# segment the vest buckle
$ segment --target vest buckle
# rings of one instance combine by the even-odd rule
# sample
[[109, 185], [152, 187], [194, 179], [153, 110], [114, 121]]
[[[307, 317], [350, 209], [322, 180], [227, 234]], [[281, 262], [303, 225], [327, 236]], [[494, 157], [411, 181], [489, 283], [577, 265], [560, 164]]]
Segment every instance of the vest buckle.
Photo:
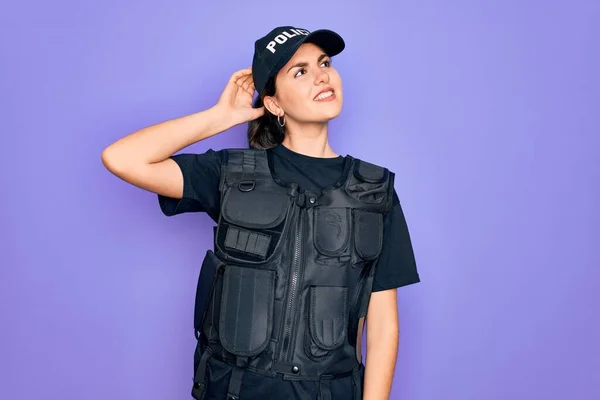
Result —
[[243, 180], [238, 183], [238, 189], [243, 192], [248, 192], [254, 189], [255, 187], [255, 181]]

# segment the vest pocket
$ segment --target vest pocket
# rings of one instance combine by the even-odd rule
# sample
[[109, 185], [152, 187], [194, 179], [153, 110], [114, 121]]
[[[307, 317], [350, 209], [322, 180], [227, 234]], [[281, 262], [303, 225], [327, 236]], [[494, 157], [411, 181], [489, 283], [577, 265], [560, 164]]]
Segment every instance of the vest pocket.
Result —
[[390, 182], [390, 172], [386, 169], [364, 161], [360, 161], [354, 164], [352, 175], [346, 185], [347, 192], [353, 197], [363, 203], [380, 204], [386, 199], [389, 190]]
[[305, 348], [309, 356], [314, 357], [322, 357], [328, 354], [322, 350], [328, 351], [336, 349], [344, 343], [346, 336], [348, 319], [347, 300], [347, 287], [325, 286], [311, 286], [309, 290], [309, 318], [308, 329], [312, 343], [307, 343]]
[[285, 220], [291, 197], [285, 192], [280, 189], [274, 188], [269, 184], [257, 181], [253, 189], [248, 191], [243, 191], [236, 185], [230, 187], [224, 194], [221, 212], [224, 219], [231, 223], [249, 228], [260, 229], [266, 229], [275, 227]]
[[229, 256], [230, 260], [259, 263], [268, 260], [275, 250], [281, 238], [291, 203], [291, 197], [279, 187], [275, 187], [267, 182], [256, 181], [251, 190], [242, 190], [236, 185], [231, 186], [225, 191], [221, 207], [221, 215], [216, 236], [216, 242], [220, 249]]
[[225, 268], [223, 279], [223, 285], [221, 301], [221, 313], [219, 321], [219, 336], [222, 346], [231, 353], [241, 356], [254, 356], [260, 354], [268, 345], [272, 332], [276, 273], [272, 270], [243, 267], [230, 265]]
[[315, 208], [314, 215], [314, 239], [316, 249], [322, 254], [328, 256], [337, 256], [346, 252], [351, 232], [350, 225], [351, 216], [349, 208]]
[[364, 260], [373, 260], [379, 256], [382, 247], [383, 233], [383, 216], [379, 213], [358, 209], [354, 209], [354, 226], [355, 232], [354, 237], [356, 253]]

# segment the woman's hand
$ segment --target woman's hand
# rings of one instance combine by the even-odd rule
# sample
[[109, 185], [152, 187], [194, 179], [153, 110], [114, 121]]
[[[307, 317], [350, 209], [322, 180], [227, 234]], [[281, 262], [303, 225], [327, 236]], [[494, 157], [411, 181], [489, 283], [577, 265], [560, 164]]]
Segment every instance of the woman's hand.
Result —
[[246, 68], [236, 72], [230, 77], [229, 81], [219, 99], [216, 106], [220, 111], [229, 121], [231, 126], [241, 124], [261, 117], [265, 112], [264, 107], [256, 108], [251, 107], [255, 90], [251, 68]]

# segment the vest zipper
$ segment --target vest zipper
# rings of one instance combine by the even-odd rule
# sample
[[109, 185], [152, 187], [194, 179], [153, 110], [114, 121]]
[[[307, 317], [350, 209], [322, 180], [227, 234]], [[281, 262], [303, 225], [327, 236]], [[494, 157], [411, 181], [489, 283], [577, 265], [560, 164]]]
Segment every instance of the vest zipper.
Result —
[[298, 222], [295, 233], [294, 244], [294, 255], [291, 274], [291, 282], [289, 296], [289, 300], [287, 304], [286, 316], [286, 320], [281, 356], [281, 360], [285, 362], [288, 361], [293, 321], [296, 300], [299, 283], [299, 275], [301, 264], [301, 234], [303, 226], [302, 209], [299, 209]]

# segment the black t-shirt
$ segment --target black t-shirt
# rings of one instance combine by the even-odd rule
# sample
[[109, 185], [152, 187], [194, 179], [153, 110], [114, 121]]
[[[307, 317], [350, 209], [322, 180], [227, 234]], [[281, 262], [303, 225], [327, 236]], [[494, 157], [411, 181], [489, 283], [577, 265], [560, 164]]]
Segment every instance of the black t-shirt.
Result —
[[[219, 190], [221, 162], [224, 156], [222, 150], [216, 151], [209, 149], [205, 153], [197, 154], [184, 153], [171, 156], [182, 170], [184, 186], [182, 199], [175, 199], [159, 195], [159, 202], [162, 212], [168, 216], [189, 212], [206, 212], [214, 221], [218, 221], [220, 209], [220, 195]], [[394, 189], [394, 200], [392, 209], [384, 215], [384, 232], [383, 243], [379, 261], [376, 267], [373, 285], [373, 292], [400, 287], [420, 282], [408, 228], [396, 191]], [[274, 176], [282, 181], [298, 183], [300, 191], [307, 190], [318, 193], [323, 189], [333, 185], [341, 178], [345, 157], [324, 158], [312, 157], [295, 152], [282, 145], [266, 150], [272, 161]]]

